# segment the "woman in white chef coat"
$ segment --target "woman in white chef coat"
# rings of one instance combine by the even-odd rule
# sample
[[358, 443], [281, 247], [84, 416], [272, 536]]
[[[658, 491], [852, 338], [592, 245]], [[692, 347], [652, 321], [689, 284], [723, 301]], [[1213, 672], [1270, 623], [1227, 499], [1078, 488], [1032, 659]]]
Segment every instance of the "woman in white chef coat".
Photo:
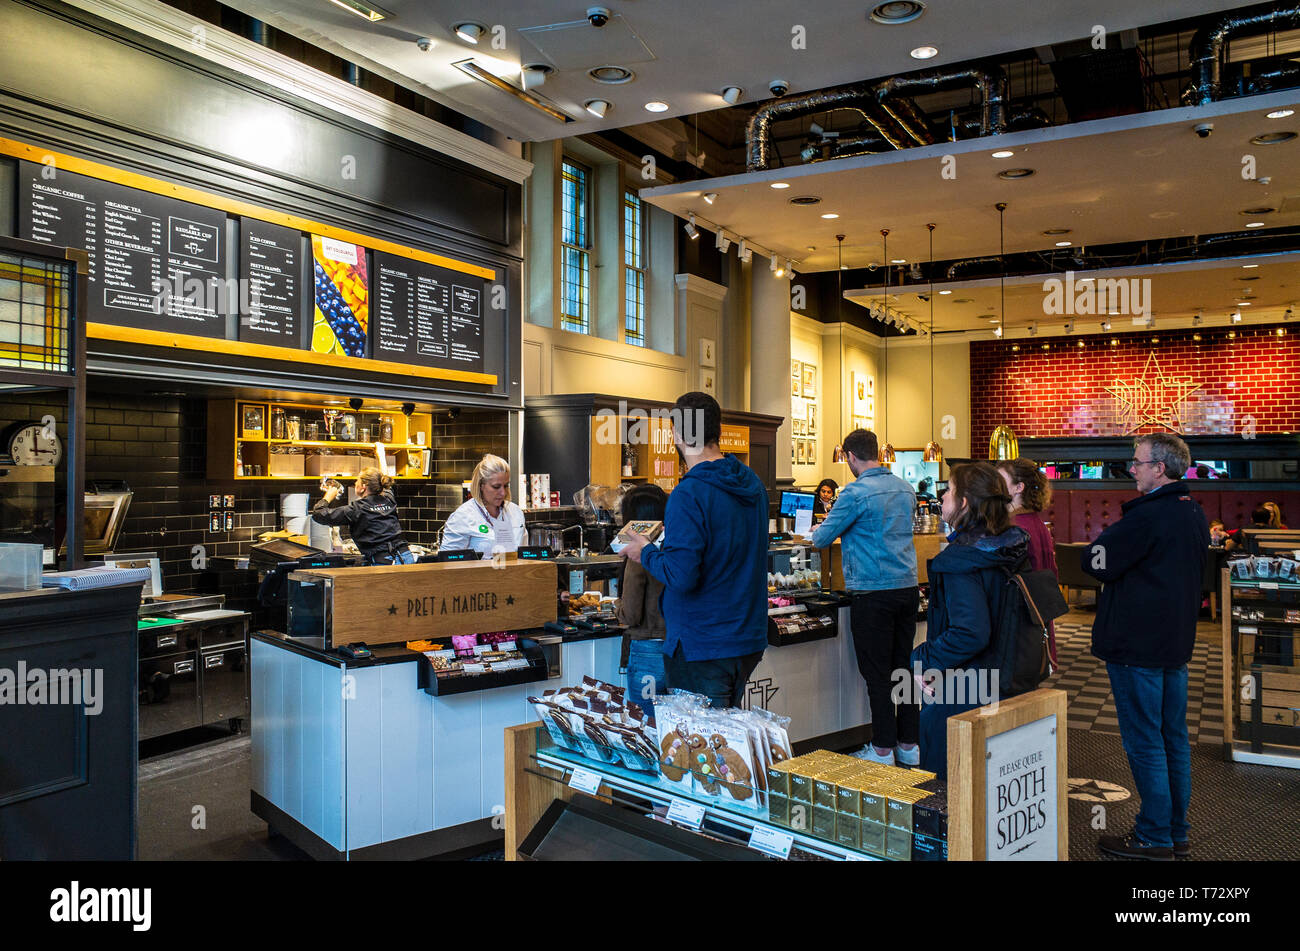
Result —
[[446, 522], [440, 546], [440, 551], [472, 549], [488, 559], [495, 551], [514, 552], [526, 541], [525, 517], [521, 508], [510, 500], [510, 467], [504, 459], [488, 453], [475, 467], [470, 483], [471, 499], [455, 510]]

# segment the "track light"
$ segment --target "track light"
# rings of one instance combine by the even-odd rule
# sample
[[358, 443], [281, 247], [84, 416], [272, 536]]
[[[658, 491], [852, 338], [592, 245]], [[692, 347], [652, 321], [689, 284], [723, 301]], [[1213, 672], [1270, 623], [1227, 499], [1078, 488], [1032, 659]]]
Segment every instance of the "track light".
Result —
[[1112, 326], [1110, 320], [1106, 320], [1101, 322], [1100, 327], [1103, 332], [1109, 332]]
[[692, 211], [688, 216], [688, 221], [684, 228], [685, 231], [690, 239], [694, 240], [698, 238], [698, 230], [695, 223], [695, 215]]
[[715, 236], [715, 246], [717, 250], [724, 254], [726, 254], [730, 246], [731, 242], [723, 230], [719, 230]]
[[1241, 323], [1241, 315], [1240, 311], [1234, 311], [1231, 315], [1231, 319], [1233, 323]]
[[778, 269], [778, 259], [774, 252], [770, 258], [769, 267], [770, 271], [775, 274]]
[[522, 88], [526, 91], [534, 89], [544, 84], [547, 76], [552, 70], [550, 66], [543, 64], [531, 64], [521, 67], [521, 80]]
[[1286, 322], [1293, 318], [1293, 311], [1291, 307], [1287, 307], [1284, 313], [1283, 318]]
[[723, 89], [721, 95], [724, 101], [729, 105], [735, 105], [738, 103], [742, 93], [742, 89], [737, 86], [728, 86]]
[[1070, 321], [1072, 322], [1067, 322], [1064, 326], [1064, 332], [1067, 334], [1071, 334], [1074, 330], [1074, 322]]
[[608, 101], [600, 99], [593, 99], [584, 104], [587, 111], [598, 118], [603, 118], [612, 106]]
[[743, 263], [750, 263], [752, 259], [752, 250], [747, 245], [746, 240], [742, 238], [738, 244], [738, 258]]
[[455, 25], [453, 29], [456, 35], [464, 41], [474, 45], [477, 45], [480, 38], [487, 32], [485, 27], [481, 24], [470, 22], [465, 22]]
[[1199, 327], [1201, 324], [1203, 319], [1201, 311], [1192, 317], [1192, 323], [1193, 327]]
[[1000, 339], [1003, 334], [1002, 328], [999, 326], [993, 328], [993, 333], [995, 337]]
[[1037, 332], [1037, 325], [1034, 323], [1030, 323], [1028, 330], [1028, 335], [1031, 337], [1036, 336]]
[[717, 193], [710, 192], [703, 195], [703, 199], [707, 204], [712, 205], [718, 197]]

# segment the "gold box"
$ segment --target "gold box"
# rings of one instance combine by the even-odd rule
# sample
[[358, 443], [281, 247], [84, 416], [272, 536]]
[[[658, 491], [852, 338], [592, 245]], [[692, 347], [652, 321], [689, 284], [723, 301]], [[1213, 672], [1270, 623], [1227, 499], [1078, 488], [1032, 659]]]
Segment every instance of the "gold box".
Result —
[[864, 819], [860, 822], [860, 848], [869, 854], [884, 858], [886, 847], [886, 828], [884, 824]]
[[915, 803], [928, 796], [933, 795], [929, 791], [916, 789], [909, 787], [898, 787], [886, 792], [887, 801], [886, 816], [886, 822], [890, 827], [911, 833], [913, 829], [913, 807]]
[[859, 814], [864, 821], [869, 820], [883, 825], [886, 820], [886, 799], [883, 794], [873, 789], [862, 789], [859, 794], [860, 804]]
[[785, 796], [769, 793], [768, 806], [769, 821], [779, 826], [788, 827], [790, 802]]
[[861, 820], [856, 816], [840, 812], [837, 816], [835, 841], [841, 845], [856, 849], [861, 848]]
[[813, 779], [802, 772], [791, 771], [788, 778], [789, 798], [793, 801], [798, 801], [811, 804], [813, 792]]
[[827, 808], [819, 806], [813, 806], [813, 820], [812, 835], [830, 841], [835, 841], [836, 835], [836, 822], [837, 812], [832, 808]]
[[894, 860], [911, 861], [912, 855], [912, 832], [902, 830], [892, 826], [887, 826], [885, 834], [886, 842], [885, 853], [886, 857]]

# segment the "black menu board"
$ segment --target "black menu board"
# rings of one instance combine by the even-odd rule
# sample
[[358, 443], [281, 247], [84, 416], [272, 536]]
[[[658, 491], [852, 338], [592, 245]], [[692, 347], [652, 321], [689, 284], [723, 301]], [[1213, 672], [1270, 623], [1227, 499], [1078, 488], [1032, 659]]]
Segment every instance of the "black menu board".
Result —
[[483, 315], [485, 300], [485, 283], [482, 278], [419, 261], [375, 251], [375, 306], [372, 312], [375, 359], [433, 367], [483, 372]]
[[225, 214], [221, 211], [22, 160], [19, 175], [19, 237], [48, 244], [84, 249], [90, 257], [87, 320], [174, 333], [224, 338], [226, 313], [237, 308], [237, 289], [226, 284]]
[[240, 305], [238, 340], [297, 349], [301, 347], [302, 269], [302, 236], [300, 232], [245, 216], [240, 223], [240, 284], [248, 288], [247, 306]]

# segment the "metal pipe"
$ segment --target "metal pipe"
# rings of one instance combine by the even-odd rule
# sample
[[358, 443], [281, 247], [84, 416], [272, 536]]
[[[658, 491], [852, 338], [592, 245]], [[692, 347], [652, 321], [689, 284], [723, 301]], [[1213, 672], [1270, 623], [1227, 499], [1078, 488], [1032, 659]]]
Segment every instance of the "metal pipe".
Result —
[[1192, 81], [1183, 95], [1184, 105], [1205, 105], [1223, 98], [1223, 51], [1228, 42], [1236, 36], [1300, 28], [1300, 6], [1293, 4], [1277, 4], [1262, 8], [1255, 8], [1247, 12], [1236, 11], [1221, 16], [1196, 32], [1189, 48]]
[[936, 70], [891, 78], [877, 84], [874, 89], [877, 100], [906, 127], [919, 144], [932, 144], [935, 140], [926, 123], [915, 129], [915, 117], [921, 115], [914, 105], [909, 108], [898, 104], [898, 97], [903, 94], [935, 92], [959, 86], [972, 85], [979, 91], [981, 98], [981, 135], [997, 135], [1006, 131], [1006, 114], [1009, 97], [1009, 86], [1006, 74], [999, 66], [991, 65]]
[[855, 83], [831, 89], [773, 100], [763, 104], [750, 118], [746, 127], [747, 155], [747, 167], [749, 171], [765, 170], [771, 165], [772, 157], [771, 127], [775, 121], [800, 117], [820, 112], [849, 109], [857, 112], [865, 118], [893, 148], [899, 149], [911, 146], [911, 135], [876, 101], [871, 84]]
[[821, 152], [805, 159], [809, 164], [846, 157], [870, 154], [877, 154], [893, 147], [882, 136], [872, 133], [853, 136], [843, 136], [823, 144]]

